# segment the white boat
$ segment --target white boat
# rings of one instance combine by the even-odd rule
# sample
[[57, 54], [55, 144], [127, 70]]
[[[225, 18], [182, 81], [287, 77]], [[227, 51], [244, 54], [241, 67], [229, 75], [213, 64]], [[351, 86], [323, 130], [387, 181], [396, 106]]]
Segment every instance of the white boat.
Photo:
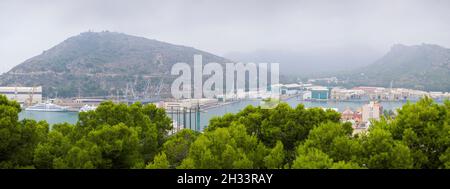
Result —
[[46, 103], [39, 103], [33, 106], [28, 107], [24, 110], [27, 111], [33, 111], [50, 112], [63, 112], [67, 111], [68, 107], [65, 107], [54, 104], [48, 102]]
[[87, 112], [96, 110], [98, 108], [95, 106], [85, 105], [81, 108], [80, 108], [79, 112]]

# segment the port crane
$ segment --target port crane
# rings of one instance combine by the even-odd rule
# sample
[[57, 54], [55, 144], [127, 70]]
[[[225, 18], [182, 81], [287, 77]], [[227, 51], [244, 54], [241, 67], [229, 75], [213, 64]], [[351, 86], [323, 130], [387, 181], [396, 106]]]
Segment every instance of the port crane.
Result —
[[145, 104], [158, 101], [161, 99], [160, 96], [162, 89], [164, 85], [164, 78], [161, 77], [159, 83], [156, 87], [153, 88], [150, 79], [147, 81], [142, 93], [138, 93], [136, 89], [137, 83], [137, 79], [133, 82], [129, 82], [126, 84], [126, 88], [125, 88], [123, 97], [126, 102], [130, 104], [138, 101], [144, 104]]
[[[31, 106], [33, 103], [33, 99], [35, 91], [35, 86], [33, 86], [31, 90], [31, 91], [29, 99], [29, 104], [27, 105]], [[16, 89], [16, 94], [17, 92], [17, 87]]]

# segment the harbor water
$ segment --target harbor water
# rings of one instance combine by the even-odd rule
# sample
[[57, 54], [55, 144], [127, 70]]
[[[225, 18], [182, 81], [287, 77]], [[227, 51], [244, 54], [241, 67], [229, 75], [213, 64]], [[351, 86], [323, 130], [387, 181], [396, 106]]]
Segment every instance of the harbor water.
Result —
[[[51, 124], [63, 123], [65, 122], [73, 124], [77, 123], [78, 117], [78, 112], [42, 112], [26, 111], [22, 111], [19, 115], [19, 119], [33, 119], [39, 121], [44, 120]], [[207, 126], [210, 119], [217, 116], [221, 116], [227, 113], [236, 113], [243, 109], [249, 105], [258, 106], [261, 102], [257, 100], [246, 100], [212, 108], [200, 113], [200, 128], [202, 129]], [[291, 106], [295, 108], [299, 103], [304, 104], [306, 108], [313, 107], [336, 108], [341, 112], [348, 108], [355, 110], [363, 106], [366, 102], [338, 102], [326, 101], [322, 102], [310, 101], [300, 101], [295, 98], [292, 98], [285, 101], [287, 103]], [[401, 107], [406, 102], [381, 102], [383, 109], [388, 110], [394, 110]], [[183, 119], [170, 114], [167, 115], [175, 120]], [[192, 124], [193, 126], [195, 124], [193, 119]], [[185, 127], [189, 128], [189, 124]], [[194, 114], [191, 115], [194, 117]]]

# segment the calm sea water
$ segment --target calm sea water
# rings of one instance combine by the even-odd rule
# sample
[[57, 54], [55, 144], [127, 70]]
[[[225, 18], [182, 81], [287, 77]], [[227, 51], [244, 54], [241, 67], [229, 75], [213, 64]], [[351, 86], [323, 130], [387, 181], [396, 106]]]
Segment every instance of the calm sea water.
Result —
[[19, 115], [19, 119], [33, 119], [37, 121], [41, 121], [45, 120], [46, 121], [50, 124], [64, 123], [65, 122], [73, 124], [77, 122], [78, 118], [78, 112], [47, 112], [27, 111], [22, 111]]
[[[24, 111], [19, 114], [19, 119], [24, 119], [45, 120], [50, 124], [63, 123], [65, 122], [73, 124], [77, 123], [78, 117], [78, 112], [38, 112]], [[242, 101], [210, 109], [200, 114], [200, 124], [202, 129], [207, 125], [210, 119], [216, 116], [221, 116], [227, 113], [236, 113], [243, 109], [249, 105], [258, 106], [260, 103], [260, 101], [254, 100], [250, 100], [246, 101]], [[301, 103], [306, 107], [314, 107], [337, 108], [340, 112], [348, 108], [355, 110], [365, 104], [367, 102], [311, 102], [299, 101], [295, 98], [292, 98], [285, 101], [287, 103], [291, 106], [294, 107]], [[389, 110], [394, 110], [401, 107], [405, 102], [381, 102], [383, 108]], [[182, 116], [178, 117], [178, 119], [176, 115], [169, 115], [169, 117], [173, 117], [174, 120], [183, 120]], [[194, 127], [194, 114], [192, 114], [192, 127]], [[186, 119], [189, 121], [189, 118]]]

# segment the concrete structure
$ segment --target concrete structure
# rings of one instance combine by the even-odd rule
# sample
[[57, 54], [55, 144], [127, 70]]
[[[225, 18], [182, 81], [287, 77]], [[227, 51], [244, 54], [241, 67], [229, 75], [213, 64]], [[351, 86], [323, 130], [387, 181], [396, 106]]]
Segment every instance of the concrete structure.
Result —
[[213, 106], [218, 104], [218, 99], [213, 99], [203, 98], [201, 99], [187, 99], [181, 100], [182, 104], [183, 107], [192, 108], [196, 107], [197, 105], [202, 106]]
[[340, 101], [364, 100], [369, 98], [364, 98], [366, 97], [366, 93], [362, 90], [352, 89], [345, 89], [337, 87], [336, 87], [331, 90], [330, 98], [333, 100]]
[[167, 102], [164, 102], [164, 106], [163, 104], [164, 109], [168, 110], [169, 111], [175, 111], [180, 110], [184, 107], [182, 102], [178, 101], [171, 101]]
[[380, 103], [372, 101], [370, 103], [363, 106], [362, 109], [362, 122], [367, 123], [371, 121], [372, 119], [375, 120], [379, 120], [382, 114], [383, 110], [383, 109]]
[[219, 100], [217, 99], [211, 99], [204, 98], [200, 99], [186, 99], [174, 101], [159, 102], [159, 106], [164, 108], [168, 111], [180, 111], [184, 108], [195, 108], [198, 106], [207, 108], [208, 107], [216, 106], [219, 102]]
[[82, 98], [84, 99], [79, 98], [78, 99], [74, 99], [74, 103], [83, 104], [93, 105], [97, 105], [105, 101], [105, 99], [101, 99], [87, 98]]
[[22, 104], [30, 105], [42, 102], [42, 87], [38, 86], [40, 87], [0, 87], [0, 95], [4, 95], [10, 100], [14, 100]]

